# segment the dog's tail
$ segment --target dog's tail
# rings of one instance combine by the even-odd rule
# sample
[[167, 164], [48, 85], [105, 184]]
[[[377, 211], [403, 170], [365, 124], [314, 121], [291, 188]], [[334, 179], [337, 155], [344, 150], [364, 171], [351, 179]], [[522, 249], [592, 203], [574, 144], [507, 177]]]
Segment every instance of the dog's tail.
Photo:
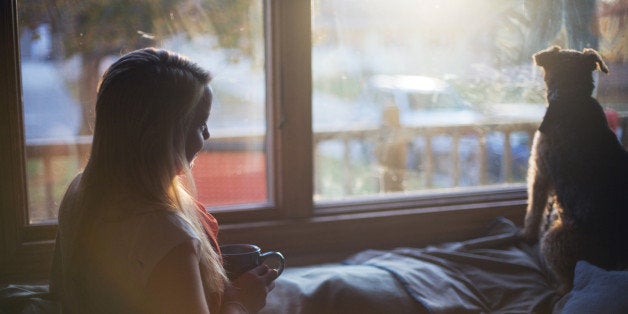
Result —
[[589, 48], [585, 48], [584, 50], [583, 48], [583, 53], [586, 57], [587, 55], [587, 60], [590, 60], [594, 71], [595, 70], [599, 68], [599, 69], [605, 73], [608, 73], [608, 68], [604, 61], [602, 59], [600, 55], [596, 50]]

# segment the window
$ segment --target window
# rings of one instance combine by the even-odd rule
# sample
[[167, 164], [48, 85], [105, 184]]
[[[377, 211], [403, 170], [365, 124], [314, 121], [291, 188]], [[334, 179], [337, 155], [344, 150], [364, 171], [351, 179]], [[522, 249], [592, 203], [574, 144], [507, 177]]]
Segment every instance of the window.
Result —
[[[396, 193], [413, 194], [438, 190], [446, 193], [471, 188], [489, 189], [522, 186], [525, 182], [529, 154], [532, 137], [545, 112], [544, 84], [540, 69], [532, 63], [532, 54], [553, 44], [580, 50], [588, 46], [600, 50], [618, 71], [623, 71], [623, 58], [616, 55], [618, 49], [621, 1], [594, 1], [566, 2], [561, 6], [533, 1], [416, 1], [402, 0], [380, 1], [336, 1], [314, 0], [312, 4], [313, 28], [312, 57], [314, 126], [325, 133], [325, 140], [315, 147], [315, 196], [317, 200], [339, 200], [369, 195], [390, 196]], [[597, 97], [620, 110], [626, 110], [625, 102], [616, 100], [609, 86], [616, 86], [622, 75], [601, 77]], [[399, 124], [395, 139], [391, 139], [390, 123], [384, 117], [392, 105]], [[363, 131], [349, 138], [345, 131], [350, 126]], [[332, 118], [335, 123], [316, 120]], [[334, 131], [338, 138], [329, 139]]]
[[104, 70], [124, 52], [147, 46], [151, 46], [174, 50], [187, 56], [213, 72], [212, 87], [216, 95], [209, 124], [213, 135], [205, 150], [199, 154], [194, 171], [200, 201], [211, 206], [244, 203], [265, 203], [268, 199], [267, 172], [265, 146], [265, 58], [263, 2], [254, 0], [222, 1], [210, 1], [198, 2], [167, 2], [99, 1], [97, 5], [78, 5], [71, 1], [58, 1], [53, 5], [40, 2], [18, 1], [18, 22], [23, 109], [26, 151], [26, 168], [28, 192], [28, 221], [32, 224], [54, 221], [59, 203], [67, 185], [84, 164], [88, 154], [92, 134], [94, 103], [97, 82]]
[[[123, 51], [149, 45], [165, 47], [188, 55], [215, 73], [213, 84], [217, 97], [210, 122], [212, 137], [194, 170], [201, 199], [222, 222], [222, 242], [255, 242], [264, 247], [282, 249], [291, 265], [333, 260], [364, 248], [416, 245], [458, 239], [473, 234], [497, 215], [520, 221], [525, 207], [525, 176], [530, 139], [543, 114], [544, 90], [539, 70], [531, 64], [531, 54], [554, 43], [566, 47], [597, 46], [609, 64], [611, 74], [599, 77], [598, 99], [624, 116], [626, 111], [626, 35], [621, 23], [627, 14], [622, 1], [600, 0], [593, 6], [544, 8], [550, 4], [516, 0], [448, 1], [213, 0], [191, 1], [137, 1], [83, 2], [3, 1], [0, 13], [0, 44], [6, 52], [0, 55], [0, 174], [0, 209], [3, 239], [0, 243], [0, 283], [8, 278], [45, 278], [56, 231], [56, 209], [66, 185], [84, 162], [90, 144], [89, 119], [98, 74]], [[589, 21], [594, 29], [573, 21]]]

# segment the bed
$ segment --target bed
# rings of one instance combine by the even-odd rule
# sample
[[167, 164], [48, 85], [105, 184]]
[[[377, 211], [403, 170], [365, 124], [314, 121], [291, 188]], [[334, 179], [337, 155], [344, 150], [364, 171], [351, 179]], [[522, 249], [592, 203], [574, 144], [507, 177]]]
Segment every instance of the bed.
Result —
[[[579, 262], [576, 274], [576, 285], [571, 293], [561, 298], [556, 291], [558, 284], [539, 255], [537, 246], [527, 245], [517, 237], [518, 228], [510, 221], [499, 217], [485, 232], [474, 239], [419, 248], [398, 248], [391, 250], [369, 250], [361, 252], [339, 263], [302, 267], [288, 268], [276, 282], [276, 287], [269, 295], [267, 306], [261, 311], [266, 314], [331, 313], [559, 313], [616, 313], [628, 313], [628, 305], [625, 296], [628, 292], [628, 271], [607, 272], [584, 262]], [[599, 282], [593, 279], [606, 277]]]
[[[510, 221], [504, 218], [497, 218], [484, 232], [476, 238], [461, 242], [447, 243], [420, 248], [398, 248], [390, 250], [365, 250], [339, 263], [287, 268], [276, 282], [275, 288], [270, 294], [262, 314], [342, 314], [450, 313], [628, 313], [628, 271], [605, 271], [583, 261], [578, 262], [573, 290], [562, 298], [556, 291], [558, 285], [538, 253], [538, 247], [526, 244], [517, 238], [518, 228]], [[0, 313], [57, 313], [57, 303], [48, 299], [48, 285], [30, 286], [13, 285], [0, 289]]]

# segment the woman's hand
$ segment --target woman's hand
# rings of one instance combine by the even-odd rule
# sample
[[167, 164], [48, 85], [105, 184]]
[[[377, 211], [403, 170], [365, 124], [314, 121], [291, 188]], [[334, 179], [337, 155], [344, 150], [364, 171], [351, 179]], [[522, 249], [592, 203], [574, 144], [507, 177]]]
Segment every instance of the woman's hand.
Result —
[[232, 285], [227, 287], [224, 294], [224, 305], [228, 306], [230, 302], [234, 303], [238, 303], [244, 306], [249, 313], [255, 313], [262, 309], [266, 304], [266, 299], [267, 295], [274, 287], [274, 281], [278, 276], [277, 271], [268, 267], [269, 266], [263, 264], [243, 274], [232, 282]]

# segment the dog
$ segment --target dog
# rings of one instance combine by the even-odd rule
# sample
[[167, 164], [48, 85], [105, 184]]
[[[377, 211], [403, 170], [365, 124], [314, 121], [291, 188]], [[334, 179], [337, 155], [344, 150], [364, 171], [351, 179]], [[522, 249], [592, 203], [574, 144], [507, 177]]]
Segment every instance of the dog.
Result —
[[[608, 74], [608, 69], [598, 52], [592, 49], [585, 49], [581, 52], [554, 46], [533, 55], [535, 64], [543, 68], [547, 92], [547, 108], [543, 119], [534, 136], [528, 168], [528, 202], [522, 235], [530, 244], [540, 242], [540, 250], [549, 266], [561, 284], [558, 291], [564, 293], [572, 289], [576, 261], [585, 260], [606, 270], [627, 268], [628, 262], [628, 155], [607, 123], [603, 109], [595, 98], [591, 96], [594, 89], [593, 72], [598, 69]], [[555, 220], [546, 222], [552, 215]], [[550, 212], [555, 209], [555, 216]]]

